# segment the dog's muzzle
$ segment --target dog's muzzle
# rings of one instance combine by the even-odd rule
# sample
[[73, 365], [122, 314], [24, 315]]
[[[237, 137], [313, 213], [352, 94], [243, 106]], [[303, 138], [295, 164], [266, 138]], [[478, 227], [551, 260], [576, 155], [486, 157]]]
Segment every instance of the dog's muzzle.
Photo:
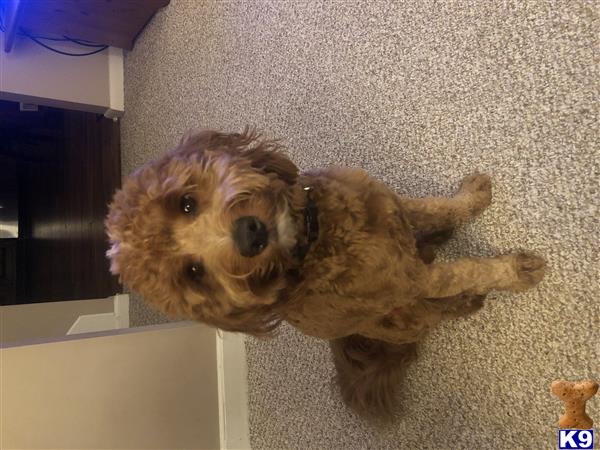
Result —
[[251, 216], [245, 216], [237, 219], [233, 225], [233, 240], [241, 255], [245, 257], [252, 257], [258, 255], [265, 249], [268, 244], [268, 231], [266, 227], [257, 217]]

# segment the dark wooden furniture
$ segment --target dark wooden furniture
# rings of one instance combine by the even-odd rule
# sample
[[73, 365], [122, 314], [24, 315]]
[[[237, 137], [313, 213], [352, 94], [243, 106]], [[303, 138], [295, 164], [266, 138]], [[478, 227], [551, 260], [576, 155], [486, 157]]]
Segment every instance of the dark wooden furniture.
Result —
[[108, 245], [103, 226], [108, 204], [115, 190], [120, 184], [120, 136], [118, 123], [95, 114], [41, 107], [39, 112], [19, 112], [18, 104], [0, 101], [0, 154], [17, 162], [19, 236], [5, 254], [16, 256], [16, 262], [8, 267], [8, 273], [16, 272], [16, 284], [11, 284], [13, 295], [5, 294], [1, 304], [57, 301], [107, 297], [121, 291], [118, 280], [109, 273], [109, 266], [105, 254]]
[[17, 294], [16, 293], [17, 284], [16, 271], [16, 253], [17, 239], [0, 239], [0, 305], [8, 305], [16, 303]]
[[126, 49], [132, 49], [136, 38], [158, 9], [167, 6], [170, 0], [4, 0], [2, 14], [6, 31], [4, 50], [9, 53], [13, 45], [15, 34], [22, 28], [32, 35], [50, 37], [61, 37], [65, 36]]
[[4, 156], [0, 154], [0, 305], [13, 304], [16, 300], [16, 290], [17, 286], [16, 269], [16, 252], [18, 233], [18, 192], [17, 163], [15, 159]]

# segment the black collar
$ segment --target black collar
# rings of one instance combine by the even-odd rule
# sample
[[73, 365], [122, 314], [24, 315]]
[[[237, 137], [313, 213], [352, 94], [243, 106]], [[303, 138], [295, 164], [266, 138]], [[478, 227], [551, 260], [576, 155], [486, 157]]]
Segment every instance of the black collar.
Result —
[[313, 187], [307, 186], [302, 189], [306, 192], [307, 198], [306, 205], [304, 211], [305, 239], [305, 243], [301, 245], [296, 246], [294, 253], [294, 255], [299, 261], [303, 260], [310, 249], [312, 243], [318, 239], [319, 233], [318, 210], [316, 203], [312, 195]]

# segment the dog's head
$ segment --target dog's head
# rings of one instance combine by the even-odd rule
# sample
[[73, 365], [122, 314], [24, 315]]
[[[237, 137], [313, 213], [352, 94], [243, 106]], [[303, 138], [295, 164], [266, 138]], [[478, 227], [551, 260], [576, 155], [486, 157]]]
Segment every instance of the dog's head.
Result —
[[285, 273], [291, 262], [291, 252], [296, 243], [295, 217], [291, 198], [297, 175], [297, 167], [279, 151], [276, 142], [263, 140], [255, 133], [247, 130], [240, 134], [227, 134], [205, 131], [186, 136], [177, 147], [163, 157], [140, 168], [125, 181], [122, 189], [115, 194], [105, 223], [111, 244], [107, 254], [111, 262], [111, 271], [134, 290], [167, 314], [189, 317], [227, 330], [259, 333], [270, 331], [278, 322], [275, 305], [278, 301], [278, 294], [285, 285]]

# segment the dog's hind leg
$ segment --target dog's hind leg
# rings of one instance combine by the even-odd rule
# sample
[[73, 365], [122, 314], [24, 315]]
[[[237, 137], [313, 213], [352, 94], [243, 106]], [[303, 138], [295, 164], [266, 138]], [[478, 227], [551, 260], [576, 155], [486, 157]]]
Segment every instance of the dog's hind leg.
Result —
[[520, 253], [490, 258], [463, 258], [451, 263], [435, 263], [427, 266], [427, 277], [423, 285], [422, 297], [429, 299], [440, 299], [457, 296], [464, 293], [468, 294], [483, 295], [492, 290], [503, 290], [520, 291], [528, 289], [540, 282], [544, 275], [545, 269], [545, 261], [537, 256], [524, 253]]
[[417, 233], [426, 235], [445, 230], [449, 230], [466, 221], [480, 214], [491, 203], [491, 181], [488, 175], [480, 174], [474, 174], [464, 179], [456, 195], [450, 198], [436, 197], [430, 197], [418, 199], [399, 197], [399, 202], [409, 221]]

